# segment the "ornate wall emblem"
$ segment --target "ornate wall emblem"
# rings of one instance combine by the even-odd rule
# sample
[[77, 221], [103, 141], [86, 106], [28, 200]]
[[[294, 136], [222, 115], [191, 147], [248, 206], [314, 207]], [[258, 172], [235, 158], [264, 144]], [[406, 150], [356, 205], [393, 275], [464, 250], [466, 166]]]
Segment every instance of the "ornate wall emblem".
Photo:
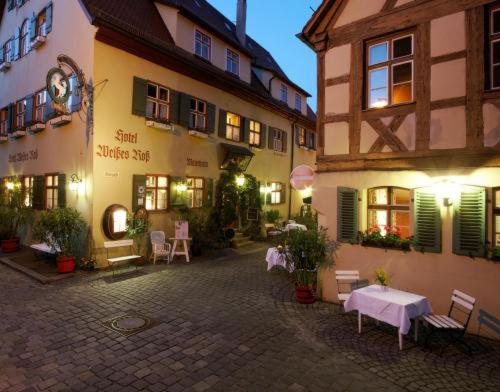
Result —
[[46, 82], [47, 91], [50, 97], [55, 103], [60, 105], [64, 104], [68, 101], [71, 94], [70, 84], [69, 79], [65, 72], [61, 68], [55, 67], [50, 69], [47, 75]]

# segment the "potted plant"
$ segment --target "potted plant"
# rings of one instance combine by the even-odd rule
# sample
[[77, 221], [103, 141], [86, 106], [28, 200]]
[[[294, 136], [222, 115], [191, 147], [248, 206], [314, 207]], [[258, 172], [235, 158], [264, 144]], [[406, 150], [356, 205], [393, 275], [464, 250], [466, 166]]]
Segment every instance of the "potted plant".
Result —
[[126, 234], [128, 238], [133, 239], [137, 252], [137, 254], [141, 256], [142, 260], [144, 260], [147, 246], [147, 236], [149, 229], [149, 222], [147, 218], [130, 215], [127, 221]]
[[377, 268], [376, 270], [375, 268], [375, 280], [379, 283], [382, 288], [382, 290], [387, 291], [390, 284], [390, 280], [387, 272], [381, 268]]
[[281, 242], [285, 244], [285, 253], [290, 262], [294, 264], [294, 271], [295, 289], [297, 302], [306, 304], [314, 302], [317, 286], [318, 272], [321, 268], [330, 267], [333, 263], [333, 258], [335, 250], [335, 243], [329, 240], [326, 230], [322, 228], [318, 230], [310, 230], [306, 231], [294, 230], [284, 233]]
[[57, 271], [60, 273], [66, 273], [73, 272], [75, 268], [75, 253], [79, 250], [81, 235], [86, 228], [86, 224], [84, 220], [76, 209], [67, 207], [68, 208], [58, 208], [41, 212], [38, 222], [35, 225], [33, 231], [33, 237], [42, 242], [47, 244], [57, 256]]
[[401, 238], [401, 229], [396, 226], [392, 227], [386, 225], [384, 233], [378, 225], [374, 225], [364, 232], [360, 232], [359, 235], [361, 245], [371, 247], [378, 247], [388, 249], [399, 249], [405, 251], [410, 251], [411, 238], [405, 239]]
[[19, 183], [15, 183], [14, 188], [7, 191], [7, 204], [3, 206], [0, 206], [0, 245], [3, 253], [9, 253], [17, 251], [20, 247], [20, 229], [29, 222], [33, 215], [32, 209], [26, 206], [21, 187]]
[[[178, 208], [179, 219], [189, 222], [189, 235], [191, 239], [190, 249], [192, 256], [200, 256], [202, 253], [204, 248], [210, 246], [210, 236], [208, 232], [207, 225], [210, 213], [209, 209], [204, 208], [192, 209], [185, 207]], [[231, 234], [228, 230], [232, 230], [232, 237], [234, 237], [234, 229], [226, 229], [224, 233], [230, 237]]]

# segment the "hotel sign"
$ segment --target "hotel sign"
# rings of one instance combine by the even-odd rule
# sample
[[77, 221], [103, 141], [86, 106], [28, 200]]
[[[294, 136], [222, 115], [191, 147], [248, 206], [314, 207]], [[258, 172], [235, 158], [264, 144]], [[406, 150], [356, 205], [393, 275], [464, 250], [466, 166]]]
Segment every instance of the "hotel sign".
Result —
[[65, 72], [61, 68], [55, 67], [50, 69], [47, 75], [46, 80], [46, 85], [47, 91], [49, 95], [53, 102], [60, 105], [64, 104], [68, 101], [71, 94], [70, 84], [69, 79]]

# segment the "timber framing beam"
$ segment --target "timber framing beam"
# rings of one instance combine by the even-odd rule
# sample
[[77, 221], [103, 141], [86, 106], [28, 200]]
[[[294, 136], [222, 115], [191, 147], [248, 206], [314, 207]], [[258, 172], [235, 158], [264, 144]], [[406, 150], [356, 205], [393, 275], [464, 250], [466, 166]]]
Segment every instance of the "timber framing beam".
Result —
[[317, 52], [317, 84], [319, 93], [317, 99], [317, 119], [316, 123], [317, 139], [317, 156], [320, 156], [324, 154], [325, 140], [325, 126], [323, 121], [321, 121], [325, 116], [325, 51]]
[[351, 52], [350, 77], [350, 96], [349, 111], [351, 115], [349, 120], [349, 153], [354, 154], [359, 153], [360, 149], [361, 129], [361, 117], [363, 92], [363, 66], [362, 62], [363, 56], [363, 44], [360, 40], [359, 42], [352, 43]]
[[[398, 115], [400, 116], [395, 116], [388, 127], [389, 131], [393, 134], [395, 134], [402, 124], [406, 118], [406, 115]], [[379, 136], [372, 146], [371, 147], [369, 151], [369, 153], [373, 153], [382, 152], [383, 149], [386, 144], [386, 143], [383, 137]]]
[[[392, 131], [391, 127], [394, 125], [401, 125], [400, 120], [393, 119], [390, 126], [386, 126], [380, 119], [373, 119], [367, 121], [370, 126], [379, 134], [379, 138], [383, 139], [383, 143], [389, 147], [393, 151], [408, 151], [407, 147], [404, 144]], [[378, 142], [379, 144], [382, 142]]]
[[430, 90], [431, 80], [430, 51], [430, 22], [421, 23], [417, 28], [417, 45], [415, 58], [416, 68], [416, 73], [415, 77], [417, 81], [415, 94], [417, 103], [416, 106], [416, 145], [415, 147], [417, 151], [423, 151], [429, 149], [430, 137], [430, 130], [431, 94]]
[[326, 81], [326, 85], [327, 87], [336, 85], [341, 84], [347, 83], [350, 81], [350, 77], [349, 73], [344, 75], [333, 78], [328, 78]]
[[463, 51], [459, 51], [450, 53], [444, 55], [436, 56], [431, 58], [431, 65], [442, 63], [459, 59], [466, 58], [467, 54], [467, 50], [461, 50]]

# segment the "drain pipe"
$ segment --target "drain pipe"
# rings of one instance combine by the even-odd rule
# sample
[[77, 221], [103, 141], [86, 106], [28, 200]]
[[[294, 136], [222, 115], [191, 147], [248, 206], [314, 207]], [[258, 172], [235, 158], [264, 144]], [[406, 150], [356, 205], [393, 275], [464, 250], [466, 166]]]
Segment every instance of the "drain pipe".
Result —
[[[291, 132], [291, 149], [290, 170], [290, 176], [294, 168], [295, 146], [295, 123], [296, 125], [295, 119], [292, 119]], [[290, 187], [289, 196], [288, 215], [288, 219], [292, 218], [291, 217], [292, 203], [292, 187], [290, 182], [289, 180]]]

